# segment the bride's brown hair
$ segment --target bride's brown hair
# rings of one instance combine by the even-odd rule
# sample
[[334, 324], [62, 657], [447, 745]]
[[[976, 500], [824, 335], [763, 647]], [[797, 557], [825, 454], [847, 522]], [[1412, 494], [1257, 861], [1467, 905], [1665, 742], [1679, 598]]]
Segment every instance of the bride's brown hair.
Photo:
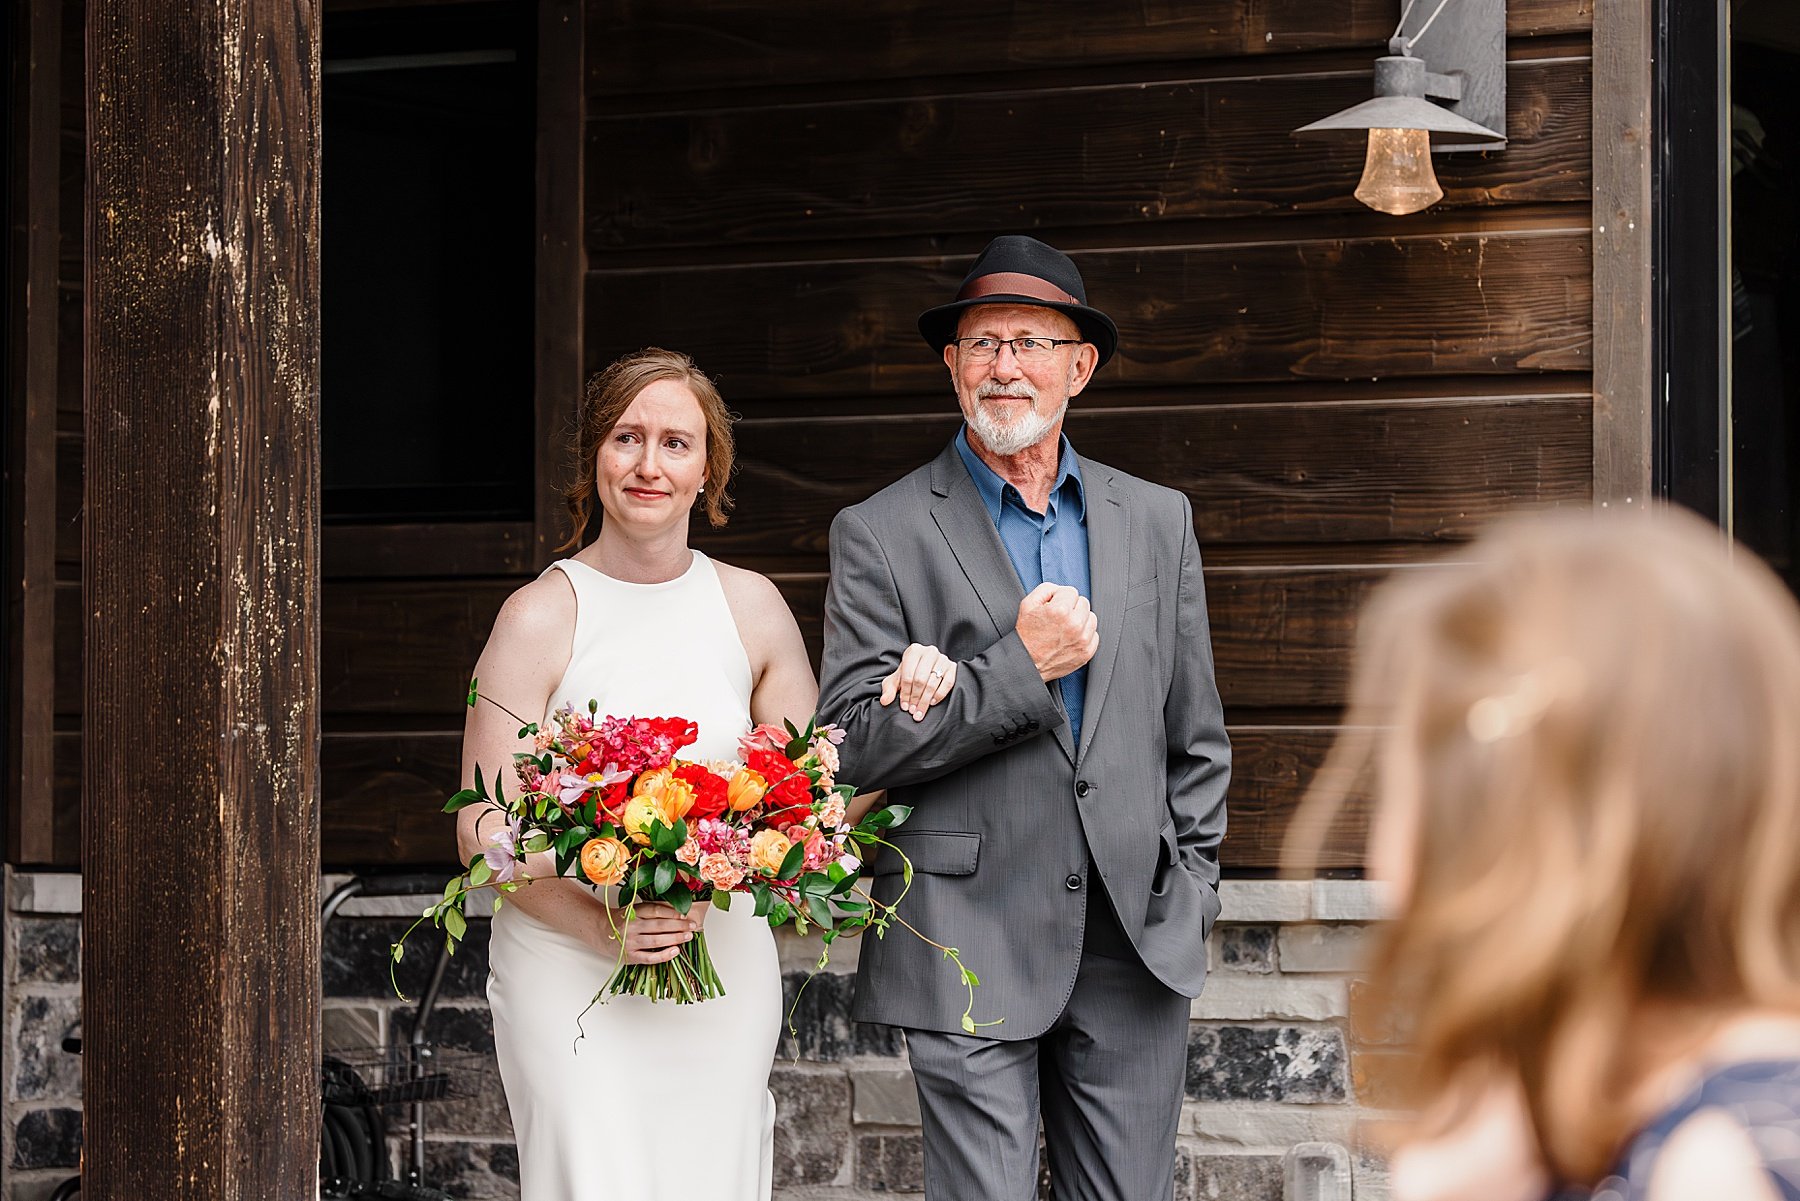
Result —
[[725, 526], [732, 503], [727, 487], [734, 468], [733, 417], [713, 381], [685, 354], [651, 346], [620, 358], [588, 380], [575, 433], [575, 475], [563, 494], [572, 529], [569, 537], [557, 551], [581, 548], [596, 504], [597, 451], [635, 399], [649, 384], [671, 379], [688, 385], [698, 400], [706, 425], [706, 468], [702, 501], [710, 524], [716, 528]]
[[[1800, 611], [1774, 573], [1695, 517], [1667, 511], [1627, 518], [1565, 513], [1504, 521], [1465, 551], [1465, 564], [1400, 573], [1374, 597], [1363, 619], [1346, 737], [1334, 748], [1294, 823], [1294, 862], [1309, 862], [1346, 796], [1371, 789], [1411, 869], [1375, 949], [1364, 1021], [1402, 1021], [1412, 1047], [1408, 1101], [1428, 1111], [1452, 1114], [1473, 1085], [1520, 1085], [1545, 1161], [1562, 1180], [1590, 1184], [1602, 1175], [1639, 1119], [1629, 1095], [1646, 1074], [1689, 1050], [1724, 1017], [1750, 1007], [1800, 1008]], [[1675, 1016], [1676, 1038], [1644, 1038], [1652, 1023]]]

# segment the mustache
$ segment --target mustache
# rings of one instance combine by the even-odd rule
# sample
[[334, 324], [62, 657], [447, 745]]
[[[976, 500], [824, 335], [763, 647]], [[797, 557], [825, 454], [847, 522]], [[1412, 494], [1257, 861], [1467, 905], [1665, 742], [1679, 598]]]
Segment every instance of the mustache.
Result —
[[974, 394], [976, 399], [984, 399], [999, 395], [1014, 396], [1023, 396], [1034, 402], [1039, 399], [1039, 391], [1027, 380], [1022, 378], [1006, 384], [990, 378], [982, 381], [977, 387]]

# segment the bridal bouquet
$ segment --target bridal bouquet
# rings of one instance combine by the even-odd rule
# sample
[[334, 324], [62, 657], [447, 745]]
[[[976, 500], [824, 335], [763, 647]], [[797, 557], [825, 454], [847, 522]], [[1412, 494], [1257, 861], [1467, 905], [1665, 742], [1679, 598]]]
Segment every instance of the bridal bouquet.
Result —
[[[741, 896], [774, 928], [792, 922], [801, 933], [816, 925], [826, 943], [873, 928], [879, 937], [895, 922], [923, 939], [889, 904], [876, 901], [862, 885], [862, 850], [877, 845], [900, 857], [905, 886], [911, 886], [911, 864], [882, 835], [910, 815], [906, 806], [889, 805], [851, 825], [846, 810], [856, 788], [836, 780], [843, 731], [810, 719], [805, 727], [761, 725], [740, 738], [737, 759], [727, 762], [686, 760], [679, 754], [699, 737], [696, 724], [683, 718], [601, 717], [592, 701], [585, 713], [566, 706], [545, 727], [521, 721], [520, 738], [532, 738], [534, 751], [515, 755], [516, 789], [510, 797], [498, 778], [491, 794], [478, 769], [474, 786], [449, 798], [447, 813], [481, 802], [496, 807], [505, 823], [411, 928], [430, 920], [443, 928], [452, 948], [466, 934], [465, 897], [478, 890], [493, 890], [493, 911], [530, 878], [520, 873], [528, 853], [551, 851], [559, 875], [579, 874], [596, 887], [615, 890], [628, 922], [637, 902], [663, 901], [685, 915], [699, 901], [727, 910]], [[709, 958], [703, 928], [668, 962], [635, 965], [621, 961], [597, 997], [626, 994], [685, 1004], [723, 995], [726, 988]], [[957, 950], [925, 938], [954, 964], [971, 996], [962, 1026], [973, 1033], [973, 991], [980, 980], [962, 964]], [[391, 948], [394, 963], [403, 955], [405, 935]], [[469, 704], [486, 699], [471, 682]]]

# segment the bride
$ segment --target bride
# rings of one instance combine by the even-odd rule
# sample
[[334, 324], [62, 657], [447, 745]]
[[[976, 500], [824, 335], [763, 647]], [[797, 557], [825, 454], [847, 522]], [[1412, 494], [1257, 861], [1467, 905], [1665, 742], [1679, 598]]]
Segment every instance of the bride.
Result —
[[[518, 1142], [522, 1201], [760, 1201], [770, 1196], [774, 1103], [766, 1087], [781, 1022], [782, 986], [772, 931], [747, 903], [721, 911], [697, 904], [685, 918], [666, 905], [638, 905], [633, 921], [581, 881], [557, 878], [548, 852], [532, 856], [522, 871], [540, 880], [510, 895], [492, 923], [490, 998], [499, 1066]], [[589, 381], [576, 442], [576, 479], [565, 495], [574, 531], [562, 549], [581, 547], [597, 504], [601, 527], [593, 541], [511, 595], [499, 613], [476, 669], [482, 693], [514, 712], [543, 719], [561, 707], [597, 701], [601, 715], [690, 718], [700, 738], [683, 756], [697, 760], [735, 758], [738, 737], [755, 724], [807, 719], [818, 691], [798, 626], [776, 587], [761, 575], [714, 561], [688, 546], [689, 513], [700, 504], [714, 527], [724, 525], [733, 460], [731, 417], [713, 383], [684, 354], [650, 348], [620, 359]], [[616, 996], [582, 1014], [617, 965], [671, 960], [702, 925], [726, 995], [693, 1006]], [[513, 783], [512, 755], [533, 749], [499, 707], [483, 704], [469, 710], [461, 776]], [[884, 697], [915, 717], [949, 693], [956, 667], [933, 648], [912, 646], [884, 688]], [[462, 809], [456, 831], [463, 861], [487, 848], [500, 823], [491, 805]]]

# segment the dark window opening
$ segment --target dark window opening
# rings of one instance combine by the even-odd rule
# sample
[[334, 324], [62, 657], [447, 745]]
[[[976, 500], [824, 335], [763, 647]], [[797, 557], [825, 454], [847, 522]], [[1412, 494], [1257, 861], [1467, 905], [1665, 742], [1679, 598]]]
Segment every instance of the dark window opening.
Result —
[[530, 520], [533, 500], [534, 133], [535, 5], [509, 3], [411, 6], [330, 13], [323, 25], [322, 141], [322, 510], [327, 523]]
[[1729, 162], [1731, 209], [1731, 384], [1733, 529], [1739, 539], [1767, 560], [1795, 590], [1800, 590], [1800, 366], [1800, 97], [1792, 83], [1800, 74], [1800, 30], [1788, 0], [1741, 0], [1732, 7]]

